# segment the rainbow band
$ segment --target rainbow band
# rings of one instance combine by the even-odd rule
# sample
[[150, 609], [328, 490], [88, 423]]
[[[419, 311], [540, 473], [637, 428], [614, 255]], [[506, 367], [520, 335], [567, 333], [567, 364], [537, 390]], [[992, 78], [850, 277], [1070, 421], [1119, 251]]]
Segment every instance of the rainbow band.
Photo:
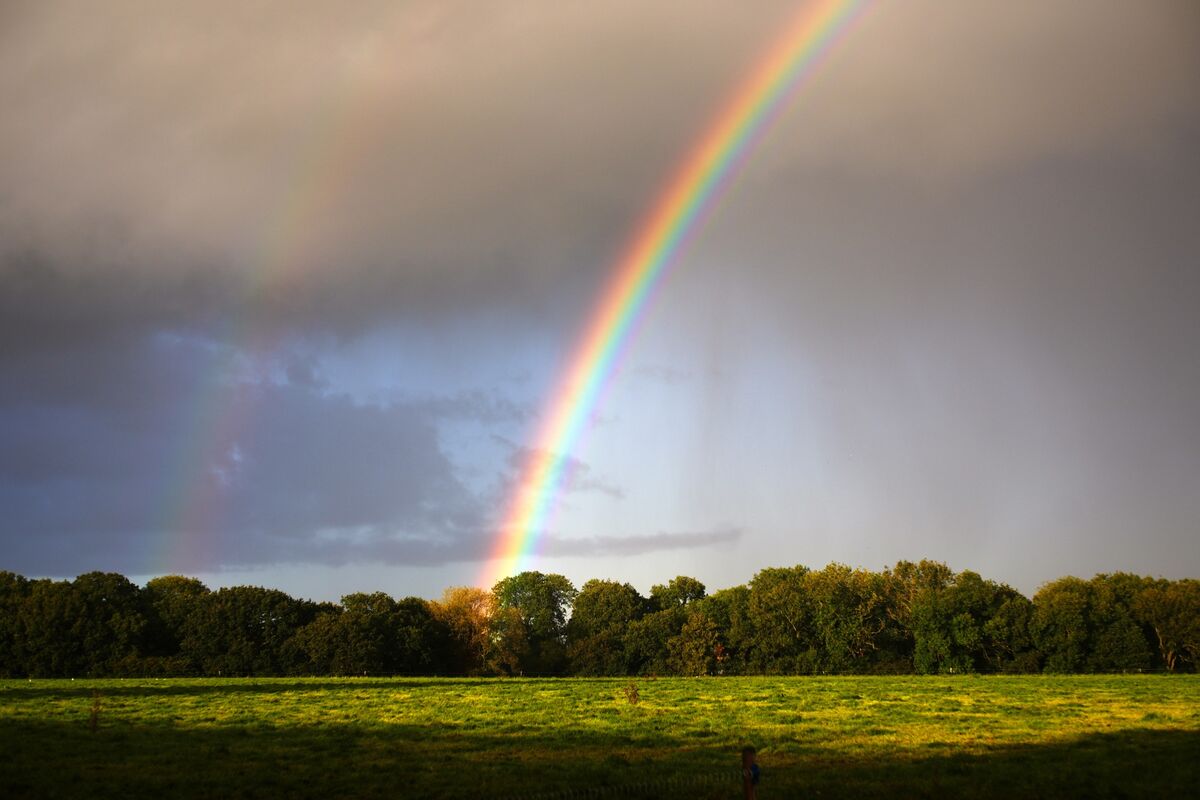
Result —
[[678, 252], [788, 99], [869, 6], [872, 0], [816, 0], [805, 4], [783, 33], [698, 141], [639, 226], [626, 253], [614, 267], [612, 280], [593, 314], [565, 376], [548, 405], [549, 410], [499, 532], [496, 548], [479, 582], [487, 588], [501, 578], [527, 569], [563, 478], [564, 467], [598, 401], [601, 390], [648, 299]]
[[[228, 526], [226, 491], [213, 473], [262, 411], [254, 399], [224, 379], [238, 355], [265, 362], [281, 353], [287, 336], [279, 332], [268, 308], [262, 320], [232, 311], [210, 338], [215, 351], [191, 394], [191, 405], [185, 417], [191, 424], [183, 430], [174, 465], [176, 491], [165, 500], [163, 527], [172, 534], [164, 540], [169, 548], [158, 557], [159, 571], [191, 571], [211, 567], [210, 557], [216, 553], [217, 532]], [[292, 157], [287, 180], [280, 189], [281, 203], [262, 220], [261, 233], [246, 262], [240, 290], [240, 300], [249, 306], [269, 305], [269, 298], [314, 270], [310, 250], [319, 240], [322, 222], [328, 218], [380, 133], [373, 124], [371, 109], [378, 101], [376, 84], [347, 73], [343, 91], [331, 97], [328, 109], [307, 127]], [[373, 48], [364, 52], [362, 60], [384, 75], [393, 71], [396, 54]], [[390, 31], [404, 26], [413, 11], [399, 3], [395, 15], [374, 21], [375, 30]]]

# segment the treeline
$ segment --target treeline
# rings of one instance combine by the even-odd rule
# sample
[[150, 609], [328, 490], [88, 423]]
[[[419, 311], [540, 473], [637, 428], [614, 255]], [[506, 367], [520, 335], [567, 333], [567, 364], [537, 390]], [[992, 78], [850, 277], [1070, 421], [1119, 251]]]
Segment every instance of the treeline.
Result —
[[141, 588], [119, 574], [94, 572], [69, 581], [35, 580], [0, 571], [0, 677], [376, 675], [727, 675], [750, 674], [1195, 671], [1200, 649], [1200, 581], [1154, 579], [1123, 573], [1060, 579], [1045, 585], [1031, 598], [970, 571], [955, 572], [940, 562], [920, 561], [877, 572], [833, 564], [816, 571], [802, 566], [763, 569], [747, 584], [708, 594], [701, 581], [681, 575], [644, 596], [627, 583], [591, 579], [578, 590], [564, 576], [530, 571], [500, 581], [491, 591], [468, 587], [449, 588], [439, 601], [360, 593], [344, 596], [339, 604], [298, 600], [281, 591], [245, 586], [210, 590], [196, 579], [178, 576], [156, 577]]

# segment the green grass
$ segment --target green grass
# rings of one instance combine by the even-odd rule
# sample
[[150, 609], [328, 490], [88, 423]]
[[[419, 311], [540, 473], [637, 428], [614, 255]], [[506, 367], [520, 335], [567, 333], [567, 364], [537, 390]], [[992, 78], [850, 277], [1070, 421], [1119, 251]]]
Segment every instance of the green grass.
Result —
[[740, 798], [737, 774], [741, 745], [755, 744], [764, 773], [760, 797], [1160, 797], [1188, 795], [1200, 784], [1200, 676], [1076, 676], [1068, 677], [881, 677], [637, 679], [640, 702], [631, 705], [624, 690], [629, 679], [260, 679], [0, 681], [0, 797], [486, 797], [565, 796], [584, 787], [610, 787], [601, 797]]

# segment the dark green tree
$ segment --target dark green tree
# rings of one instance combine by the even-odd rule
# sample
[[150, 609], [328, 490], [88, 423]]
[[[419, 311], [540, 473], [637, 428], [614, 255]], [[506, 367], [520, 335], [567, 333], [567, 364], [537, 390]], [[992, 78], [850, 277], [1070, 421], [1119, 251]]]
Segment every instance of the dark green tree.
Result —
[[865, 671], [874, 659], [881, 635], [888, 626], [889, 596], [885, 579], [879, 574], [834, 563], [819, 571], [809, 571], [800, 578], [810, 617], [815, 646], [821, 653], [820, 667], [822, 672], [842, 672]]
[[421, 598], [407, 597], [396, 601], [394, 613], [394, 631], [396, 638], [393, 662], [390, 669], [396, 674], [409, 675], [434, 674], [447, 672], [445, 653], [448, 648], [448, 637], [446, 632], [438, 623], [428, 602]]
[[1087, 660], [1092, 634], [1089, 616], [1090, 588], [1087, 582], [1074, 577], [1064, 577], [1044, 585], [1032, 598], [1033, 612], [1030, 619], [1029, 630], [1035, 644], [1042, 654], [1045, 671], [1055, 673], [1081, 672]]
[[993, 671], [1009, 673], [1031, 673], [1040, 672], [1042, 668], [1040, 652], [1035, 649], [1029, 630], [1033, 607], [1031, 601], [1019, 593], [1015, 593], [998, 606], [991, 618], [984, 623], [985, 636], [991, 644], [990, 667]]
[[704, 614], [716, 627], [718, 637], [715, 660], [715, 673], [723, 675], [738, 675], [750, 673], [749, 663], [753, 663], [756, 631], [750, 609], [750, 590], [744, 584], [712, 593], [696, 604], [695, 608]]
[[715, 623], [699, 610], [691, 610], [679, 633], [667, 641], [668, 665], [675, 675], [693, 676], [713, 675], [716, 671], [721, 650], [719, 632]]
[[1091, 672], [1141, 672], [1152, 668], [1154, 661], [1152, 630], [1137, 619], [1134, 609], [1137, 595], [1151, 583], [1148, 579], [1126, 573], [1098, 574], [1089, 581], [1089, 613], [1092, 629], [1092, 636], [1085, 668]]
[[815, 637], [811, 602], [804, 588], [804, 579], [810, 570], [803, 565], [788, 568], [767, 568], [759, 571], [749, 583], [749, 611], [754, 623], [754, 637], [748, 649], [752, 655], [747, 661], [747, 668], [754, 672], [772, 674], [812, 673], [820, 670], [822, 656]]
[[622, 639], [631, 674], [644, 675], [668, 675], [674, 673], [670, 664], [668, 644], [672, 637], [678, 635], [686, 618], [677, 608], [649, 613], [631, 623], [626, 629]]
[[143, 667], [142, 660], [147, 624], [146, 605], [138, 587], [119, 574], [94, 572], [80, 576], [73, 582], [41, 580], [26, 583], [26, 592], [10, 624], [14, 642], [14, 660], [23, 664], [22, 673], [37, 677], [66, 677], [140, 674]]
[[1002, 667], [1007, 654], [1023, 646], [1023, 632], [1000, 626], [988, 626], [1006, 603], [1020, 595], [1008, 586], [984, 579], [974, 571], [966, 570], [955, 575], [948, 584], [929, 587], [917, 593], [912, 603], [912, 620], [915, 645], [914, 666], [919, 673], [957, 673], [995, 670]]
[[680, 633], [687, 620], [690, 609], [707, 595], [705, 587], [699, 580], [686, 576], [676, 576], [667, 585], [652, 585], [648, 606], [651, 611], [631, 624], [622, 637], [631, 673], [653, 675], [674, 674], [676, 665], [671, 658], [669, 642]]
[[191, 662], [180, 653], [186, 621], [210, 590], [198, 579], [175, 575], [168, 575], [149, 580], [143, 590], [149, 609], [148, 644], [149, 652], [160, 659], [161, 672], [165, 674], [196, 674], [199, 670], [199, 665]]
[[315, 604], [295, 599], [280, 591], [248, 586], [238, 586], [219, 590], [203, 596], [185, 623], [181, 653], [199, 664], [204, 674], [215, 676], [252, 676], [289, 674], [295, 672], [297, 665], [290, 661], [295, 649], [287, 646], [289, 639], [301, 628], [315, 618], [318, 608]]
[[384, 592], [369, 593], [356, 593], [344, 596], [341, 601], [343, 612], [338, 615], [334, 635], [338, 644], [332, 655], [331, 669], [337, 675], [377, 675], [390, 674], [398, 661], [398, 637], [396, 629], [396, 602]]
[[1152, 582], [1138, 593], [1134, 603], [1134, 609], [1137, 619], [1150, 627], [1154, 634], [1162, 664], [1171, 672], [1181, 671], [1188, 665], [1195, 670], [1200, 662], [1200, 581], [1193, 579], [1170, 581], [1160, 579]]
[[146, 637], [148, 626], [148, 604], [139, 587], [122, 575], [115, 573], [92, 572], [77, 577], [72, 585], [80, 609], [72, 627], [72, 634], [77, 639], [85, 654], [85, 674], [97, 676], [140, 674], [145, 666], [140, 661], [146, 650]]
[[42, 579], [29, 582], [25, 596], [17, 614], [14, 627], [16, 657], [23, 665], [22, 673], [32, 677], [71, 677], [88, 675], [89, 662], [76, 627], [84, 611], [81, 599], [70, 582]]
[[[499, 636], [504, 637], [522, 636], [528, 648], [519, 660], [519, 670], [524, 674], [551, 675], [561, 674], [566, 668], [566, 629], [567, 615], [577, 593], [572, 583], [562, 575], [528, 571], [498, 581], [492, 591], [498, 608]], [[519, 625], [509, 622], [506, 611], [515, 612]]]
[[8, 571], [0, 571], [0, 677], [22, 677], [26, 675], [23, 654], [19, 646], [18, 629], [19, 616], [29, 589], [29, 581], [24, 577]]
[[655, 585], [651, 587], [650, 600], [653, 610], [668, 610], [683, 607], [703, 599], [706, 595], [706, 588], [704, 584], [695, 578], [684, 576], [677, 576], [666, 585]]
[[340, 625], [341, 607], [334, 610], [321, 611], [311, 621], [297, 629], [283, 646], [284, 656], [288, 673], [296, 675], [326, 676], [348, 674], [339, 668], [346, 662], [344, 629]]
[[889, 612], [893, 623], [889, 630], [893, 636], [893, 659], [911, 664], [916, 650], [915, 617], [918, 607], [927, 593], [941, 591], [953, 581], [953, 572], [945, 563], [924, 559], [916, 563], [902, 560], [883, 573], [890, 597]]
[[585, 583], [574, 600], [571, 617], [567, 625], [567, 651], [571, 672], [578, 675], [623, 675], [628, 673], [630, 667], [624, 644], [624, 635], [629, 625], [643, 616], [647, 602], [631, 584], [592, 579]]

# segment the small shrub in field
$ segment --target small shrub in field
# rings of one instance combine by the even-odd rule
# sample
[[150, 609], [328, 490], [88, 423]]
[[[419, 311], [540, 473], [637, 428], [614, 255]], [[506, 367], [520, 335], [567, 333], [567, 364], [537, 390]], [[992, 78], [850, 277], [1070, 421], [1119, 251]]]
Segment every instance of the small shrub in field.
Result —
[[637, 684], [631, 681], [630, 683], [623, 688], [623, 694], [630, 705], [637, 705], [640, 701], [640, 694]]
[[101, 698], [100, 693], [96, 690], [92, 690], [92, 701], [89, 719], [89, 730], [94, 734], [98, 727], [98, 723], [101, 706]]

